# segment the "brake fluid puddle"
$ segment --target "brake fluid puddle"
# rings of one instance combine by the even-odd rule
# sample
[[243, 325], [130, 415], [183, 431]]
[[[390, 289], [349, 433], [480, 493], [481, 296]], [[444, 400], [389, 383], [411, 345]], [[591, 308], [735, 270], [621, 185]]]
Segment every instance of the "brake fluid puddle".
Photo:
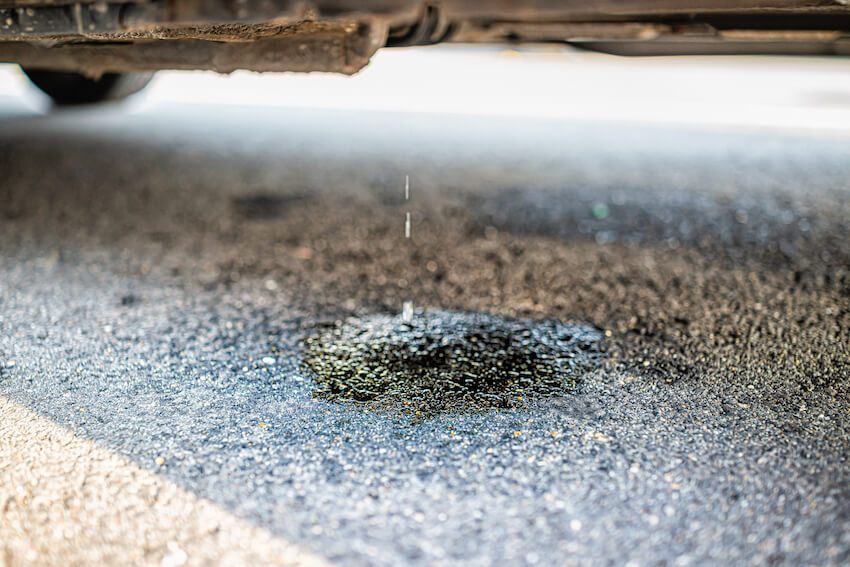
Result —
[[448, 411], [471, 411], [496, 408], [524, 407], [544, 397], [561, 396], [574, 391], [585, 374], [601, 362], [600, 334], [590, 326], [565, 324], [557, 321], [533, 321], [503, 318], [479, 313], [429, 311], [418, 312], [407, 320], [404, 316], [376, 315], [350, 319], [304, 339], [302, 370], [314, 380], [316, 397], [333, 402], [354, 403], [426, 414]]

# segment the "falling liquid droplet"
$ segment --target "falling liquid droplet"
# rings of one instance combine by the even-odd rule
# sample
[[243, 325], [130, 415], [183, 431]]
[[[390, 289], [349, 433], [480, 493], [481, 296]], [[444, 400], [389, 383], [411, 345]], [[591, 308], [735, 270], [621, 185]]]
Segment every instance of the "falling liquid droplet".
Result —
[[[413, 301], [406, 301], [403, 303], [402, 316], [402, 320], [408, 324], [413, 318]], [[405, 213], [405, 238], [410, 240], [411, 232], [411, 214], [409, 211]], [[409, 176], [405, 175], [405, 201], [409, 200]]]

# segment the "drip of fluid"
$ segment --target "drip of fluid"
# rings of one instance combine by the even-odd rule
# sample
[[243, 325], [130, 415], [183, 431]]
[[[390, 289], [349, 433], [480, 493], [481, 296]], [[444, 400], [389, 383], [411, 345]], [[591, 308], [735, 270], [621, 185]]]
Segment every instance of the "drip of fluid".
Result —
[[[411, 322], [413, 315], [413, 301], [403, 301], [402, 318], [404, 322]], [[405, 239], [410, 239], [411, 233], [411, 213], [406, 210], [405, 217], [405, 224], [404, 229], [405, 235]], [[405, 175], [405, 202], [409, 201], [409, 176]]]
[[411, 322], [413, 315], [413, 301], [406, 301], [403, 303], [402, 318], [404, 322]]

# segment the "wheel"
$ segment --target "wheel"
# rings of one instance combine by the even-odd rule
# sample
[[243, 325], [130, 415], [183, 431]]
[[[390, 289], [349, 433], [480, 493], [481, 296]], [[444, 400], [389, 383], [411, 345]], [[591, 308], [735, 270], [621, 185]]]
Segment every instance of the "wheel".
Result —
[[105, 73], [98, 79], [93, 79], [77, 73], [68, 72], [22, 69], [28, 78], [41, 90], [52, 98], [53, 102], [58, 105], [74, 105], [95, 103], [110, 100], [119, 100], [139, 91], [151, 80], [153, 73]]

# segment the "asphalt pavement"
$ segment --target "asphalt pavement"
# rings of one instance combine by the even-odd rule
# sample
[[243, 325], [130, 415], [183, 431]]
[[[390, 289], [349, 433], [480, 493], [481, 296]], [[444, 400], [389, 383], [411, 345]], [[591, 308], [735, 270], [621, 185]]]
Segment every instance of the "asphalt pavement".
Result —
[[[7, 97], [0, 110], [0, 411], [6, 443], [0, 446], [0, 477], [19, 479], [1, 490], [0, 564], [155, 564], [214, 564], [231, 548], [257, 541], [248, 563], [324, 562], [341, 565], [838, 565], [850, 563], [850, 140], [848, 134], [557, 118], [167, 103], [40, 112]], [[495, 365], [502, 355], [534, 383], [562, 375], [569, 388], [501, 387], [491, 398], [431, 375], [428, 369]], [[94, 523], [65, 555], [34, 552], [71, 537], [81, 504]], [[363, 365], [382, 376], [381, 395], [345, 395]], [[159, 482], [180, 511], [153, 515], [157, 496], [123, 499]], [[71, 470], [81, 470], [80, 497], [68, 498], [60, 480]], [[200, 507], [216, 516], [215, 529], [185, 528]], [[449, 353], [416, 358], [447, 336], [459, 336]], [[53, 468], [26, 465], [48, 445]], [[412, 323], [400, 315], [405, 301], [413, 302]], [[94, 454], [116, 465], [87, 467]], [[127, 523], [126, 530], [106, 530], [113, 518]], [[392, 339], [409, 330], [411, 345]], [[471, 336], [485, 346], [465, 350]]]

